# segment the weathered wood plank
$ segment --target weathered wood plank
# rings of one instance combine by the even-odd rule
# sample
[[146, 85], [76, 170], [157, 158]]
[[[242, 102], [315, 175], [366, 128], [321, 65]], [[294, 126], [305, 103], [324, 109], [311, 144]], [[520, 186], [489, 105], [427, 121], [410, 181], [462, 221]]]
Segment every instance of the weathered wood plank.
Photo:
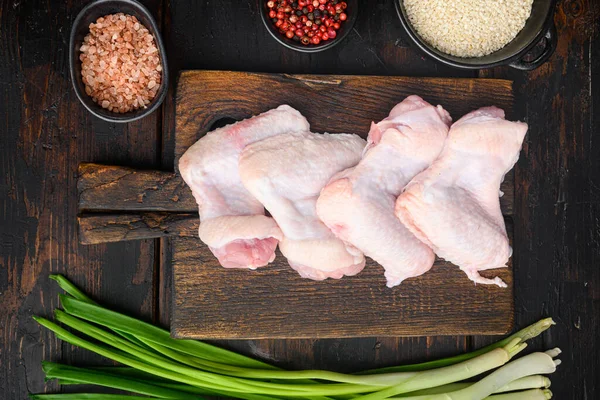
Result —
[[132, 168], [111, 166], [88, 163], [84, 163], [79, 166], [78, 188], [79, 196], [79, 211], [166, 211], [189, 212], [197, 211], [197, 206], [191, 192], [180, 177], [172, 173], [149, 170], [137, 170]]
[[487, 276], [500, 276], [510, 286], [505, 289], [482, 285], [474, 285], [457, 267], [437, 259], [432, 270], [419, 277], [406, 280], [400, 286], [390, 289], [386, 287], [382, 268], [368, 258], [366, 269], [356, 276], [319, 282], [303, 279], [287, 265], [285, 258], [279, 254], [273, 264], [255, 271], [223, 269], [208, 248], [195, 238], [180, 238], [173, 241], [175, 302], [171, 330], [174, 337], [203, 339], [328, 338], [378, 336], [462, 335], [478, 333], [501, 334], [510, 331], [513, 325], [512, 262], [509, 268], [482, 272]]
[[194, 237], [198, 235], [199, 220], [197, 214], [189, 214], [167, 213], [121, 214], [85, 214], [78, 217], [79, 231], [79, 240], [81, 244], [94, 244], [134, 240], [158, 238], [171, 236]]

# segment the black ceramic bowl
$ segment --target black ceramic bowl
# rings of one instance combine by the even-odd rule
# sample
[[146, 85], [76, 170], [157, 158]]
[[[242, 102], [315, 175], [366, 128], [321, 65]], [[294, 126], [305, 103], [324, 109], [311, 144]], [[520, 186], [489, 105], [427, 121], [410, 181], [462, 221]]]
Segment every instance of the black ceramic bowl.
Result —
[[358, 0], [344, 0], [347, 4], [347, 20], [340, 24], [340, 28], [335, 39], [322, 42], [317, 45], [305, 45], [288, 38], [279, 32], [270, 19], [268, 15], [270, 10], [267, 6], [267, 0], [257, 0], [258, 5], [263, 23], [268, 31], [274, 39], [287, 48], [301, 52], [308, 53], [313, 53], [322, 51], [333, 47], [343, 40], [351, 31], [355, 23], [358, 13]]
[[[142, 5], [134, 0], [97, 0], [84, 7], [74, 21], [70, 36], [70, 52], [69, 50], [71, 80], [77, 96], [81, 102], [91, 113], [100, 118], [110, 122], [127, 123], [144, 117], [150, 114], [158, 108], [166, 96], [168, 87], [168, 70], [165, 49], [156, 24], [150, 12]], [[93, 101], [85, 92], [85, 86], [81, 78], [81, 62], [79, 58], [80, 54], [79, 50], [84, 38], [89, 32], [89, 25], [100, 17], [109, 14], [119, 13], [120, 12], [134, 16], [153, 34], [158, 49], [162, 65], [162, 77], [160, 87], [155, 97], [147, 107], [121, 114], [109, 111]]]
[[[426, 43], [418, 34], [409, 22], [402, 0], [395, 0], [396, 8], [401, 21], [409, 36], [418, 47], [429, 56], [447, 65], [465, 69], [476, 69], [487, 68], [504, 65], [508, 65], [514, 68], [524, 70], [532, 70], [545, 63], [555, 50], [557, 42], [557, 35], [553, 20], [556, 0], [534, 0], [531, 14], [524, 27], [511, 42], [501, 49], [486, 56], [473, 58], [461, 58], [444, 53]], [[530, 61], [528, 53], [536, 46], [542, 42], [543, 48], [540, 53]]]

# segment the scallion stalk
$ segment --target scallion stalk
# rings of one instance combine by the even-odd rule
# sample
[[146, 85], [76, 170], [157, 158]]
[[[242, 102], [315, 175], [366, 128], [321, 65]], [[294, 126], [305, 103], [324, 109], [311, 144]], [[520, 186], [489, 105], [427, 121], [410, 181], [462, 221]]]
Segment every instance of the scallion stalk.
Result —
[[[501, 393], [514, 391], [543, 388], [544, 389], [550, 387], [550, 379], [541, 375], [534, 375], [521, 378], [507, 384], [493, 393]], [[458, 382], [421, 390], [400, 395], [393, 398], [403, 399], [407, 397], [447, 393], [457, 391], [468, 387], [474, 384], [474, 382]]]
[[413, 378], [399, 384], [383, 390], [360, 397], [361, 400], [380, 400], [395, 396], [399, 394], [412, 392], [432, 387], [468, 379], [482, 373], [499, 367], [505, 364], [515, 355], [524, 349], [526, 344], [520, 342], [520, 338], [516, 338], [503, 347], [494, 349], [487, 353], [481, 355], [469, 360], [450, 366], [418, 372]]
[[493, 395], [484, 399], [486, 400], [548, 400], [552, 398], [552, 392], [547, 389], [531, 389], [531, 390]]
[[[260, 367], [264, 369], [278, 369], [266, 363], [241, 355], [237, 353], [201, 342], [189, 341], [197, 344], [191, 346], [200, 349], [207, 354], [213, 354], [222, 359], [231, 359], [243, 366], [255, 368]], [[58, 274], [50, 275], [50, 278], [56, 281], [62, 289], [74, 299], [81, 302], [97, 306], [106, 311], [84, 293], [63, 276]], [[139, 323], [146, 328], [150, 327], [154, 333], [161, 331], [160, 335], [168, 332], [154, 326], [129, 317], [123, 316]], [[118, 326], [111, 328], [118, 332], [123, 332]], [[60, 295], [61, 301], [69, 297]]]
[[[180, 382], [196, 386], [223, 391], [290, 397], [322, 396], [365, 393], [378, 389], [377, 386], [346, 384], [308, 384], [298, 385], [269, 383], [271, 382], [251, 381], [218, 375], [194, 369], [171, 362], [154, 360], [148, 363], [149, 359], [144, 353], [136, 350], [132, 346], [118, 350], [113, 350], [82, 339], [74, 335], [48, 320], [37, 317], [36, 321], [54, 332], [63, 340], [75, 345], [112, 359], [123, 364], [160, 376]], [[105, 336], [97, 335], [93, 338], [100, 340], [106, 339], [106, 332]], [[88, 333], [93, 334], [94, 329], [91, 325], [83, 329], [89, 329]]]
[[195, 366], [213, 372], [225, 375], [242, 378], [266, 380], [287, 380], [291, 381], [300, 380], [321, 380], [333, 382], [378, 386], [389, 386], [411, 378], [415, 374], [410, 372], [406, 373], [382, 374], [370, 376], [362, 376], [319, 370], [287, 371], [263, 370], [238, 367], [221, 364], [195, 358], [187, 357], [161, 345], [142, 339], [148, 346], [153, 348], [158, 352], [164, 354], [173, 359], [191, 366]]
[[[403, 397], [402, 400], [463, 400], [484, 399], [496, 392], [503, 387], [516, 380], [531, 375], [552, 373], [560, 363], [560, 360], [554, 360], [552, 356], [548, 354], [540, 352], [536, 352], [522, 357], [507, 364], [498, 369], [479, 381], [461, 390], [439, 394]], [[389, 397], [370, 397], [371, 395], [360, 397], [361, 400], [384, 399]], [[376, 394], [388, 394], [381, 391]]]
[[552, 318], [545, 318], [517, 332], [502, 340], [479, 349], [475, 351], [441, 359], [415, 364], [387, 367], [364, 371], [358, 374], [374, 374], [400, 372], [413, 371], [422, 371], [430, 369], [443, 367], [465, 361], [486, 353], [494, 349], [503, 347], [516, 338], [519, 338], [523, 343], [541, 334], [555, 324]]
[[138, 379], [151, 379], [154, 383], [163, 382], [172, 382], [168, 379], [162, 378], [130, 367], [108, 366], [101, 366], [99, 367], [94, 367], [88, 368], [91, 370], [104, 372], [133, 378]]
[[494, 393], [499, 393], [539, 388], [546, 389], [550, 387], [551, 383], [550, 379], [544, 376], [540, 375], [531, 375], [513, 381], [503, 386]]
[[[258, 395], [243, 393], [234, 393], [226, 391], [212, 390], [179, 383], [168, 383], [173, 381], [159, 379], [156, 376], [148, 375], [142, 379], [139, 375], [133, 375], [128, 371], [124, 373], [128, 379], [151, 385], [175, 390], [182, 393], [182, 397], [186, 399], [197, 398], [194, 395], [226, 396], [232, 398], [238, 398], [250, 400], [277, 400], [277, 398], [263, 395]], [[88, 371], [91, 375], [88, 381], [65, 379], [61, 377], [68, 375], [63, 373], [62, 368], [56, 368], [53, 372], [51, 377], [47, 375], [47, 379], [57, 378], [60, 385], [77, 385], [83, 383], [121, 389], [121, 386], [114, 385], [110, 378], [114, 377], [121, 378], [117, 373], [122, 374], [123, 371], [119, 372], [117, 371], [124, 369], [119, 367], [102, 367], [85, 369], [57, 364], [57, 366], [66, 368], [75, 369], [79, 371]], [[96, 382], [94, 379], [98, 371], [103, 371], [102, 373], [107, 379], [102, 382]], [[128, 390], [137, 393], [135, 387]], [[113, 368], [115, 373], [110, 373]]]
[[476, 398], [484, 398], [492, 394], [502, 387], [518, 379], [532, 375], [553, 373], [556, 369], [556, 366], [560, 364], [560, 360], [554, 360], [552, 355], [540, 352], [536, 352], [522, 357], [513, 361], [493, 372], [489, 375], [465, 389], [451, 393], [453, 400], [468, 400]]
[[[164, 388], [172, 389], [177, 391], [182, 392], [182, 398], [187, 399], [199, 398], [194, 395], [219, 396], [225, 396], [229, 398], [238, 398], [248, 400], [277, 400], [277, 398], [263, 395], [259, 395], [244, 393], [234, 393], [226, 391], [210, 390], [205, 388], [201, 388], [183, 384], [173, 383], [168, 383], [163, 381], [155, 383], [150, 380], [145, 379], [127, 378], [137, 381]], [[58, 383], [61, 385], [78, 385], [83, 383], [120, 389], [120, 387], [116, 385], [109, 379], [106, 380], [106, 384], [94, 381], [94, 376], [93, 374], [88, 382], [82, 382], [58, 378]], [[111, 378], [115, 376], [109, 373], [105, 373], [107, 378]], [[53, 375], [60, 376], [61, 372], [57, 372]], [[86, 369], [92, 373], [96, 372], [92, 369]], [[137, 393], [135, 389], [128, 390]]]
[[78, 300], [86, 302], [92, 304], [97, 304], [83, 292], [62, 275], [57, 274], [53, 274], [48, 277], [57, 282], [60, 288], [61, 288], [67, 293]]
[[148, 373], [175, 381], [200, 387], [213, 388], [234, 391], [239, 391], [243, 392], [245, 390], [234, 390], [234, 385], [231, 387], [221, 387], [212, 383], [182, 375], [176, 372], [153, 365], [150, 365], [119, 350], [115, 350], [87, 341], [76, 336], [50, 321], [39, 317], [33, 317], [37, 322], [55, 333], [59, 339], [71, 344], [88, 350], [113, 360]]
[[[49, 278], [56, 281], [59, 285], [67, 294], [80, 301], [90, 304], [98, 304], [90, 298], [83, 292], [68, 280], [64, 276], [56, 274], [55, 276], [54, 274], [49, 276]], [[117, 329], [113, 329], [116, 333], [133, 342], [139, 345], [143, 345], [136, 337], [123, 332]]]

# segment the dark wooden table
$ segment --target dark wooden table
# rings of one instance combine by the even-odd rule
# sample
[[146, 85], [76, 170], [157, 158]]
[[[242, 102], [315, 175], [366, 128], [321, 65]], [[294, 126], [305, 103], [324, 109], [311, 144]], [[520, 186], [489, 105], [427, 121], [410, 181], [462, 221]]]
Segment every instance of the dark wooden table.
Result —
[[[560, 346], [564, 351], [563, 364], [552, 377], [552, 389], [558, 399], [594, 399], [600, 397], [600, 63], [599, 13], [600, 2], [592, 0], [561, 0], [555, 18], [559, 36], [557, 51], [547, 64], [530, 73], [504, 68], [479, 71], [453, 70], [423, 57], [410, 44], [394, 11], [392, 0], [364, 1], [355, 28], [343, 44], [321, 54], [309, 55], [288, 51], [271, 39], [261, 23], [255, 1], [144, 0], [159, 21], [167, 47], [172, 79], [182, 69], [215, 69], [275, 72], [397, 75], [416, 76], [496, 77], [515, 80], [517, 115], [531, 124], [516, 171], [515, 259], [516, 326], [521, 327], [545, 316], [553, 316], [558, 325], [531, 345], [535, 348]], [[70, 25], [85, 1], [0, 0], [0, 399], [25, 399], [28, 392], [58, 391], [56, 383], [44, 383], [40, 360], [56, 360], [78, 364], [103, 363], [100, 358], [59, 341], [31, 319], [32, 314], [47, 315], [57, 306], [59, 289], [47, 279], [49, 273], [62, 273], [107, 305], [168, 327], [171, 292], [171, 269], [167, 262], [168, 239], [89, 246], [78, 245], [76, 223], [77, 205], [76, 192], [77, 164], [85, 161], [170, 170], [173, 164], [173, 87], [161, 110], [140, 121], [126, 125], [109, 124], [90, 116], [78, 101], [69, 82], [67, 60]], [[340, 340], [267, 340], [221, 343], [226, 346], [290, 368], [325, 368], [348, 371], [449, 355], [475, 348], [494, 339], [489, 337], [430, 337], [426, 338], [371, 338]]]

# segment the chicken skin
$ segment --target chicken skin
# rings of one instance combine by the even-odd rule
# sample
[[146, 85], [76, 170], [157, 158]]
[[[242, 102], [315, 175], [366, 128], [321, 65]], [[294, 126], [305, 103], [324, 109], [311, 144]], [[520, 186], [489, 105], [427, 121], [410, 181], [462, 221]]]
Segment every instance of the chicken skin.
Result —
[[264, 215], [264, 207], [242, 184], [238, 170], [239, 157], [245, 147], [253, 143], [269, 137], [297, 131], [307, 131], [310, 127], [308, 121], [296, 110], [286, 105], [277, 108], [251, 118], [220, 128], [208, 133], [189, 148], [179, 161], [179, 169], [182, 177], [190, 188], [198, 204], [201, 223], [199, 230], [200, 239], [207, 244], [222, 266], [228, 268], [246, 268], [255, 269], [266, 265], [274, 260], [277, 243], [283, 237], [281, 231], [273, 219]]
[[279, 246], [282, 253], [288, 260], [290, 266], [303, 277], [318, 280], [329, 278], [339, 279], [345, 275], [355, 275], [363, 269], [365, 262], [363, 254], [353, 246], [339, 240], [319, 219], [316, 212], [316, 202], [320, 192], [334, 174], [358, 163], [366, 143], [359, 136], [346, 134], [317, 134], [306, 131], [275, 136], [255, 143], [245, 148], [240, 158], [239, 167], [241, 179], [246, 188], [263, 204], [277, 222], [283, 233]]
[[371, 127], [368, 139], [368, 147], [359, 164], [336, 175], [323, 190], [317, 202], [317, 212], [322, 221], [343, 241], [356, 247], [384, 267], [388, 287], [394, 287], [405, 279], [423, 274], [431, 268], [435, 258], [433, 251], [410, 232], [394, 215], [394, 203], [406, 184], [417, 174], [427, 168], [440, 153], [447, 135], [451, 120], [449, 115], [441, 106], [435, 107], [417, 96], [410, 96], [393, 108], [387, 118]]
[[505, 175], [516, 164], [527, 129], [527, 123], [504, 120], [504, 111], [495, 107], [486, 107], [467, 114], [452, 125], [442, 153], [432, 166], [414, 178], [397, 200], [395, 210], [398, 217], [406, 227], [422, 241], [432, 247], [436, 254], [460, 267], [470, 279], [477, 283], [497, 285], [503, 287], [507, 285], [498, 277], [491, 279], [482, 277], [478, 271], [505, 267], [512, 253], [499, 203], [499, 189]]

